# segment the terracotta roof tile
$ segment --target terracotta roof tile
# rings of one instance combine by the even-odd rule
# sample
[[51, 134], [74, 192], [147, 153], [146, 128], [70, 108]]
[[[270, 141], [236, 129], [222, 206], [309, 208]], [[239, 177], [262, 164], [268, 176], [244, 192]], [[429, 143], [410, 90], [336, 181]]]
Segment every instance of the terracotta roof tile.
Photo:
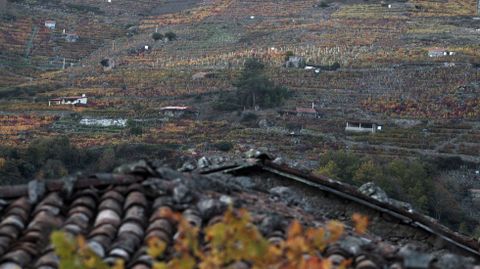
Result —
[[[28, 188], [21, 186], [7, 187], [10, 192], [5, 197], [10, 203], [0, 215], [0, 269], [5, 268], [57, 268], [59, 262], [49, 243], [49, 232], [55, 229], [61, 229], [74, 235], [81, 234], [86, 236], [88, 245], [103, 259], [112, 264], [117, 259], [123, 259], [129, 268], [151, 268], [152, 261], [145, 251], [149, 238], [156, 237], [171, 246], [177, 231], [177, 223], [171, 216], [173, 212], [180, 213], [191, 224], [198, 227], [204, 227], [221, 221], [221, 215], [226, 207], [225, 200], [248, 208], [252, 213], [253, 220], [271, 243], [280, 244], [285, 238], [285, 232], [291, 219], [295, 218], [313, 226], [325, 222], [329, 213], [312, 207], [309, 212], [303, 208], [301, 200], [305, 194], [292, 198], [292, 202], [273, 191], [259, 191], [259, 187], [239, 186], [233, 184], [235, 176], [224, 174], [224, 170], [233, 173], [240, 170], [243, 177], [252, 176], [251, 181], [258, 177], [260, 186], [266, 182], [262, 177], [268, 177], [270, 182], [281, 175], [283, 182], [288, 177], [311, 181], [310, 192], [327, 192], [342, 199], [350, 199], [350, 203], [342, 203], [341, 208], [348, 208], [354, 204], [360, 208], [391, 215], [392, 223], [409, 227], [426, 238], [433, 235], [451, 247], [466, 246], [455, 251], [479, 260], [480, 256], [467, 249], [475, 247], [474, 243], [428, 219], [362, 196], [348, 186], [329, 179], [315, 178], [291, 169], [270, 165], [267, 158], [257, 162], [251, 159], [249, 164], [225, 165], [225, 169], [217, 167], [214, 174], [208, 177], [196, 174], [188, 175], [164, 168], [145, 167], [146, 163], [139, 163], [123, 168], [135, 174], [115, 175], [102, 174], [95, 178], [78, 179], [71, 194], [65, 194], [62, 181], [46, 182], [47, 192], [35, 205], [28, 201]], [[379, 268], [401, 266], [430, 266], [435, 262], [429, 258], [436, 256], [435, 265], [448, 262], [445, 257], [432, 250], [416, 252], [374, 236], [370, 239], [358, 237], [347, 230], [345, 237], [328, 248], [322, 255], [337, 265], [346, 259], [353, 258], [352, 268]], [[231, 265], [231, 268], [249, 268], [247, 264], [240, 262]], [[457, 263], [467, 263], [463, 257], [459, 256]], [[8, 193], [0, 187], [0, 194]], [[409, 233], [405, 237], [414, 238]], [[402, 224], [407, 219], [411, 221]]]
[[107, 198], [102, 200], [98, 208], [99, 211], [107, 210], [111, 210], [118, 214], [116, 215], [121, 215], [123, 211], [122, 204], [116, 200], [111, 198]]

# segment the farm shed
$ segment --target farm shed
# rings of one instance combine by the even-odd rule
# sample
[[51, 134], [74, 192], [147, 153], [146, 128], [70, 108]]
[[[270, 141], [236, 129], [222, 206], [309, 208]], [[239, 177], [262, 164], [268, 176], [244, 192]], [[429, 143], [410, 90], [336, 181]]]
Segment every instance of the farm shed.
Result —
[[440, 48], [433, 48], [428, 51], [428, 56], [431, 57], [438, 57], [451, 56], [455, 55], [455, 52], [451, 51], [446, 50], [448, 49]]
[[199, 113], [190, 107], [186, 106], [166, 106], [161, 108], [160, 109], [160, 115], [167, 117], [173, 117], [175, 118], [187, 116], [197, 116], [198, 114]]
[[77, 96], [63, 97], [59, 98], [49, 99], [48, 104], [49, 106], [54, 105], [86, 105], [88, 101], [88, 99], [85, 94], [80, 95], [82, 96]]
[[285, 66], [288, 68], [303, 68], [305, 65], [305, 60], [303, 57], [297, 56], [290, 56], [288, 60], [286, 61]]
[[350, 132], [365, 132], [376, 133], [377, 131], [381, 131], [383, 128], [383, 126], [379, 124], [371, 122], [366, 122], [358, 121], [350, 120], [352, 121], [347, 121], [346, 124], [345, 131]]

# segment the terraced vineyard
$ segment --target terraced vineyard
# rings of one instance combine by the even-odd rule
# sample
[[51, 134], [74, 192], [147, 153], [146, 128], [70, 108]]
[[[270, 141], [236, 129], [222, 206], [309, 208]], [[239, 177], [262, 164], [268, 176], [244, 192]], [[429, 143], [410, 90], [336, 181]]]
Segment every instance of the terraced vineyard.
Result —
[[[248, 147], [263, 147], [275, 152], [293, 156], [300, 152], [312, 160], [327, 149], [348, 149], [363, 154], [384, 155], [390, 157], [428, 155], [458, 155], [472, 161], [478, 155], [478, 122], [480, 118], [480, 93], [478, 60], [478, 21], [473, 18], [475, 6], [472, 0], [451, 0], [445, 1], [413, 0], [406, 3], [371, 1], [259, 1], [147, 1], [119, 0], [111, 3], [87, 0], [79, 2], [61, 0], [57, 6], [53, 2], [21, 1], [13, 6], [26, 12], [10, 20], [0, 20], [0, 63], [7, 68], [0, 70], [0, 94], [11, 99], [0, 104], [0, 108], [11, 113], [50, 113], [59, 117], [47, 124], [47, 135], [69, 134], [78, 145], [100, 145], [124, 142], [166, 143], [207, 150], [201, 141], [227, 140], [234, 143], [237, 150]], [[267, 67], [266, 74], [275, 84], [289, 87], [292, 96], [281, 106], [268, 110], [252, 111], [275, 126], [300, 125], [304, 131], [293, 136], [278, 133], [270, 134], [256, 124], [241, 123], [242, 112], [221, 113], [211, 108], [220, 93], [235, 92], [234, 82], [248, 57], [255, 57], [263, 61]], [[70, 113], [81, 117], [134, 119], [145, 123], [142, 135], [130, 135], [127, 128], [82, 126], [68, 118]], [[386, 131], [372, 135], [345, 135], [343, 128], [346, 118], [386, 122]], [[165, 123], [156, 119], [161, 106], [192, 106], [201, 113], [199, 119], [193, 123], [180, 118]], [[320, 112], [321, 119], [282, 118], [276, 114], [278, 110], [293, 110], [297, 107], [310, 107], [313, 103]], [[47, 106], [48, 98], [87, 94], [90, 103], [88, 107]], [[284, 67], [286, 54], [303, 57], [307, 64], [322, 67], [322, 72]], [[433, 58], [428, 56], [428, 51], [436, 46], [454, 52], [452, 56]], [[394, 122], [399, 119], [419, 120], [424, 122], [416, 127], [399, 127]], [[164, 34], [172, 31], [177, 38], [152, 40], [153, 32]], [[48, 18], [57, 21], [56, 30], [46, 29], [43, 24]], [[75, 32], [79, 37], [78, 42], [67, 42], [64, 36]], [[103, 59], [113, 63], [108, 69], [100, 64]], [[459, 128], [461, 121], [468, 121], [469, 128]], [[331, 69], [325, 68], [338, 64], [339, 68]], [[235, 123], [229, 127], [225, 122]]]

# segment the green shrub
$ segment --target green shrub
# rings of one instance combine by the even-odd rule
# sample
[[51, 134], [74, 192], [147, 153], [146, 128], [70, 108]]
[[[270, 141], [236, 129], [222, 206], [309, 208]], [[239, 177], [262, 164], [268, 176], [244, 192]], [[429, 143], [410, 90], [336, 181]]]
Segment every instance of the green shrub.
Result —
[[66, 6], [71, 9], [81, 13], [89, 13], [89, 12], [101, 15], [105, 14], [105, 12], [100, 9], [100, 8], [92, 6], [84, 5], [79, 4], [67, 3]]
[[224, 142], [221, 142], [214, 144], [214, 147], [218, 150], [226, 152], [230, 151], [233, 147], [233, 145], [232, 143], [227, 141], [222, 141]]
[[165, 37], [160, 33], [156, 32], [151, 35], [153, 36], [151, 36], [153, 40], [157, 41], [162, 39]]
[[288, 61], [291, 56], [294, 56], [294, 53], [291, 51], [287, 51], [285, 54], [285, 59], [284, 57], [285, 61]]
[[248, 112], [243, 114], [241, 119], [240, 121], [245, 123], [246, 122], [250, 122], [255, 121], [259, 118], [258, 117], [255, 113]]
[[127, 126], [130, 135], [139, 135], [143, 134], [143, 127], [139, 124], [133, 120], [129, 119], [128, 121], [127, 119]]
[[255, 108], [256, 106], [265, 107], [273, 107], [281, 105], [285, 99], [289, 97], [289, 92], [287, 88], [279, 86], [277, 86], [266, 77], [265, 72], [265, 65], [260, 61], [251, 57], [245, 63], [244, 67], [240, 76], [233, 84], [237, 89], [235, 93], [228, 93], [221, 95], [217, 102], [224, 105], [215, 107], [222, 108], [224, 107], [232, 110], [240, 108]]
[[108, 67], [109, 65], [109, 60], [107, 59], [102, 59], [101, 62], [100, 62], [103, 67]]
[[165, 37], [170, 41], [176, 40], [177, 39], [177, 35], [173, 32], [169, 31], [170, 32], [165, 33]]

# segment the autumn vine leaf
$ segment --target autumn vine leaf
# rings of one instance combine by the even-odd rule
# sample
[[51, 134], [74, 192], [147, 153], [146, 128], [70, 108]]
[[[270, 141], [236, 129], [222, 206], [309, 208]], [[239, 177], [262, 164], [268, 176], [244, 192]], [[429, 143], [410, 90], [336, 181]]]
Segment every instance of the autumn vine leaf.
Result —
[[329, 233], [329, 235], [328, 242], [331, 243], [339, 240], [342, 235], [344, 231], [344, 226], [341, 222], [337, 221], [329, 221], [327, 224], [327, 229]]
[[[292, 221], [286, 232], [286, 238], [271, 243], [264, 237], [253, 223], [249, 212], [244, 209], [234, 209], [230, 207], [219, 221], [206, 227], [201, 231], [199, 227], [193, 226], [179, 214], [167, 208], [160, 209], [159, 215], [175, 224], [177, 228], [177, 235], [173, 246], [169, 248], [167, 243], [158, 238], [149, 238], [146, 242], [148, 255], [153, 259], [153, 269], [220, 269], [235, 263], [247, 263], [253, 269], [273, 268], [284, 269], [332, 269], [331, 261], [320, 256], [327, 246], [338, 240], [344, 234], [344, 225], [337, 221], [326, 222], [325, 226], [314, 228], [304, 228], [300, 222], [296, 220]], [[52, 234], [51, 238], [56, 252], [60, 259], [60, 268], [87, 269], [125, 269], [125, 264], [124, 260], [119, 260], [111, 267], [106, 264], [89, 247], [84, 237], [80, 236], [75, 237], [67, 233], [59, 231]], [[353, 216], [357, 232], [365, 231], [368, 222], [367, 218], [357, 214]], [[337, 268], [346, 268], [350, 261], [345, 261]]]
[[157, 258], [161, 256], [164, 252], [166, 250], [167, 244], [163, 241], [158, 238], [154, 237], [152, 237], [147, 240], [147, 253], [150, 257], [155, 258]]
[[364, 234], [366, 232], [368, 225], [368, 217], [360, 214], [359, 213], [355, 213], [352, 215], [352, 219], [355, 225], [355, 229], [356, 233], [360, 234]]
[[51, 241], [54, 247], [56, 253], [60, 259], [59, 269], [109, 269], [110, 267], [102, 261], [102, 259], [96, 255], [94, 251], [89, 248], [84, 237], [80, 236], [74, 237], [70, 234], [59, 231], [51, 233]]

